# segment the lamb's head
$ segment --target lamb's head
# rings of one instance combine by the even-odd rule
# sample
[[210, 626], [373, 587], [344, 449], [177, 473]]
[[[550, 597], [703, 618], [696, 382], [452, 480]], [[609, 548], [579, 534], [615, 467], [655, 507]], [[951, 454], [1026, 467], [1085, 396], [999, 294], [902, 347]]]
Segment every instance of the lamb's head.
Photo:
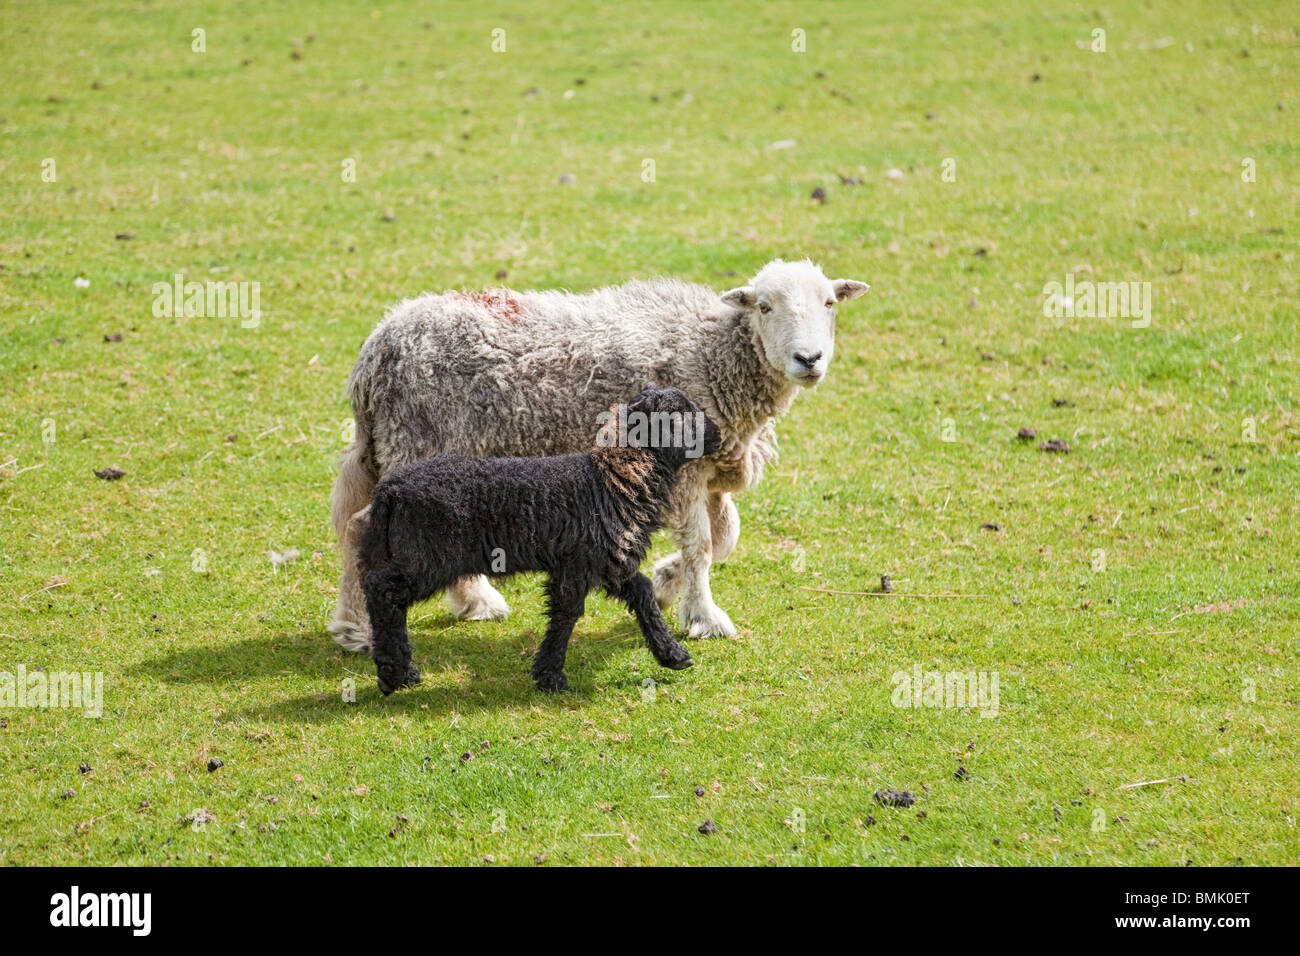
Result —
[[750, 313], [752, 327], [756, 330], [764, 356], [771, 367], [799, 386], [814, 386], [825, 376], [833, 353], [835, 328], [835, 308], [838, 303], [864, 294], [870, 288], [866, 283], [848, 279], [827, 279], [820, 268], [810, 261], [787, 262], [777, 259], [767, 264], [748, 285], [721, 294], [722, 302]]
[[679, 389], [672, 387], [661, 389], [650, 382], [638, 395], [625, 405], [615, 406], [598, 416], [601, 427], [596, 439], [596, 447], [620, 447], [649, 449], [668, 469], [675, 470], [691, 459], [717, 454], [721, 444], [721, 432], [717, 425]]

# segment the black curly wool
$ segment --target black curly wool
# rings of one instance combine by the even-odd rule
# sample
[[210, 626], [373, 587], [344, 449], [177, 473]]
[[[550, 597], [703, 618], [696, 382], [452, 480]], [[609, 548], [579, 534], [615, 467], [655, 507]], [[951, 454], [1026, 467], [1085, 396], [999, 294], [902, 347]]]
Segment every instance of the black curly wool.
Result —
[[[679, 670], [694, 662], [665, 626], [649, 580], [638, 570], [688, 452], [682, 446], [593, 448], [590, 452], [539, 458], [470, 458], [441, 455], [391, 471], [375, 488], [360, 553], [366, 604], [374, 631], [373, 654], [383, 694], [420, 682], [406, 631], [407, 610], [467, 575], [546, 571], [549, 626], [533, 662], [532, 675], [541, 690], [567, 690], [563, 667], [572, 628], [584, 612], [585, 596], [597, 586], [626, 603], [635, 615], [649, 648], [660, 665]], [[680, 390], [648, 387], [628, 406], [628, 411], [664, 412], [695, 416], [699, 411]], [[703, 454], [715, 454], [720, 440], [717, 426], [705, 419]]]

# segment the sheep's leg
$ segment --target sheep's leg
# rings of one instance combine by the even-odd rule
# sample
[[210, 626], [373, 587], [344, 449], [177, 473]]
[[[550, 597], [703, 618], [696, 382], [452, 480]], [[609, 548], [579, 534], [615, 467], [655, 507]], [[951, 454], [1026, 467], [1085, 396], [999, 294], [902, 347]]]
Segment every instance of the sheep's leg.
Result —
[[390, 567], [370, 572], [366, 578], [364, 586], [366, 606], [373, 629], [372, 654], [376, 664], [379, 689], [385, 696], [402, 687], [421, 683], [419, 671], [413, 660], [406, 625], [407, 612], [415, 597], [414, 590], [401, 572]]
[[659, 607], [666, 612], [680, 596], [683, 585], [681, 552], [675, 552], [655, 562], [652, 572], [654, 593]]
[[736, 629], [728, 615], [713, 602], [709, 581], [709, 570], [712, 560], [712, 539], [706, 498], [702, 497], [696, 501], [684, 503], [678, 520], [673, 530], [682, 555], [682, 595], [679, 613], [680, 624], [690, 638], [699, 638], [735, 635]]
[[339, 542], [343, 568], [338, 591], [338, 602], [334, 617], [328, 628], [337, 643], [351, 651], [369, 653], [371, 642], [371, 630], [366, 610], [360, 570], [356, 560], [362, 530], [365, 526], [370, 499], [378, 479], [373, 459], [368, 420], [362, 415], [357, 420], [356, 438], [341, 460], [339, 473], [330, 497], [331, 521]]
[[711, 536], [713, 562], [720, 563], [725, 562], [733, 552], [738, 541], [740, 530], [740, 522], [737, 508], [729, 492], [715, 492], [708, 495], [708, 514]]
[[359, 563], [359, 543], [368, 519], [369, 505], [348, 518], [340, 542], [343, 570], [339, 586], [338, 601], [334, 619], [328, 626], [335, 642], [349, 651], [370, 654], [372, 646], [372, 628], [366, 609], [366, 601]]
[[475, 575], [461, 578], [448, 589], [448, 602], [452, 611], [459, 620], [492, 620], [505, 619], [509, 614], [509, 608], [503, 597], [489, 582], [486, 576]]
[[677, 641], [668, 629], [659, 610], [650, 580], [639, 573], [611, 590], [612, 594], [625, 602], [635, 615], [648, 647], [659, 664], [672, 669], [684, 669], [693, 665], [689, 652]]
[[[713, 492], [708, 495], [708, 511], [713, 562], [720, 563], [728, 559], [734, 550], [740, 531], [738, 512], [729, 492]], [[657, 561], [653, 569], [654, 592], [660, 608], [665, 610], [671, 606], [681, 594], [684, 583], [681, 552], [676, 552]]]
[[559, 691], [568, 690], [568, 684], [564, 674], [564, 666], [568, 645], [574, 626], [584, 613], [586, 588], [579, 582], [552, 574], [547, 583], [549, 621], [545, 638], [536, 653], [532, 669], [532, 675], [539, 689], [545, 691]]

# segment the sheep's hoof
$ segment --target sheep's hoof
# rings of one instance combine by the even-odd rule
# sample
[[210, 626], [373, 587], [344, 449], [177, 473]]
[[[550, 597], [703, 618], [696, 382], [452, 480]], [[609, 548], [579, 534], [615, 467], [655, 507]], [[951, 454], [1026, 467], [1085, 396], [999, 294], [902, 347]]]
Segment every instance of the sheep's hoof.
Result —
[[378, 676], [378, 685], [381, 692], [386, 696], [390, 695], [395, 691], [404, 687], [417, 685], [421, 683], [422, 679], [416, 664], [412, 661], [407, 666], [404, 672], [399, 668], [389, 669], [381, 669]]
[[547, 692], [568, 691], [569, 687], [567, 680], [562, 671], [557, 674], [551, 674], [535, 675], [536, 686], [542, 691]]
[[461, 620], [505, 620], [510, 612], [508, 605], [500, 593], [489, 585], [485, 585], [480, 589], [476, 589], [463, 599], [453, 593], [449, 595], [449, 602], [454, 615]]
[[680, 614], [680, 622], [689, 639], [699, 639], [717, 637], [732, 637], [738, 632], [727, 613], [713, 604], [706, 607], [683, 609]]
[[348, 651], [364, 654], [370, 656], [372, 649], [372, 635], [368, 628], [355, 622], [344, 620], [334, 620], [326, 627], [333, 636], [334, 642]]

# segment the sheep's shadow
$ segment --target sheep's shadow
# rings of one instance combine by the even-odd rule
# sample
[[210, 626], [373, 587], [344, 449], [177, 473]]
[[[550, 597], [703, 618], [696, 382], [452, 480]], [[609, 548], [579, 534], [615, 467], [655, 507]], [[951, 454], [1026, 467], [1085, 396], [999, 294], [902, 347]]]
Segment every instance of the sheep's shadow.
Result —
[[[653, 663], [636, 622], [630, 616], [598, 631], [576, 627], [565, 667], [571, 689], [563, 694], [538, 692], [530, 676], [531, 660], [542, 635], [529, 628], [502, 635], [499, 628], [461, 621], [446, 613], [427, 617], [410, 629], [413, 651], [425, 682], [385, 698], [379, 691], [370, 658], [338, 649], [326, 631], [286, 632], [215, 648], [193, 648], [162, 655], [135, 665], [134, 672], [171, 684], [234, 684], [280, 677], [302, 677], [329, 683], [320, 692], [255, 704], [223, 714], [223, 719], [286, 723], [326, 723], [348, 720], [360, 714], [382, 716], [405, 714], [412, 716], [525, 706], [564, 710], [585, 705], [597, 682], [633, 693], [647, 674], [669, 684], [674, 678]], [[601, 675], [609, 658], [636, 649], [647, 655], [640, 671], [625, 676]]]

